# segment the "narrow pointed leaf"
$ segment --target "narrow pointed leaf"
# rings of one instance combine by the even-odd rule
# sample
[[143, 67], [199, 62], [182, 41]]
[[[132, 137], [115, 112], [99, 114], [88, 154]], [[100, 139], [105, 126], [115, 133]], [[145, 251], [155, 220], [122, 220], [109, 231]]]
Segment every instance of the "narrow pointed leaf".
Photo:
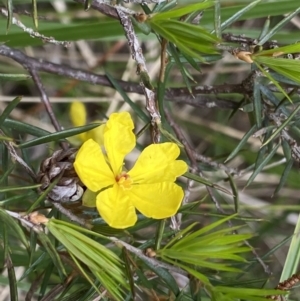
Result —
[[34, 139], [23, 143], [18, 145], [19, 148], [25, 148], [34, 146], [38, 145], [55, 141], [59, 141], [66, 138], [88, 131], [99, 126], [101, 124], [97, 123], [92, 123], [84, 126], [76, 127], [58, 132], [53, 133], [49, 134], [46, 136]]
[[92, 0], [84, 0], [84, 10], [87, 10], [85, 11], [89, 10], [90, 6], [91, 6]]
[[228, 27], [236, 21], [247, 12], [250, 10], [260, 2], [263, 0], [254, 0], [256, 1], [252, 1], [246, 6], [234, 14], [229, 18], [221, 24], [221, 29], [222, 31]]
[[291, 13], [279, 22], [274, 27], [273, 29], [268, 32], [270, 33], [268, 33], [259, 41], [259, 45], [263, 45], [266, 42], [284, 26], [290, 22], [290, 20], [300, 12], [300, 6], [299, 8], [295, 10], [295, 11]]
[[34, 189], [39, 188], [41, 184], [34, 184], [36, 185], [20, 186], [12, 186], [0, 187], [0, 192], [4, 193], [5, 192], [15, 191], [22, 190], [30, 190]]
[[[300, 82], [300, 61], [282, 58], [277, 58], [262, 56], [258, 56], [253, 59], [257, 63], [266, 65], [266, 66], [280, 74], [281, 74], [294, 81], [298, 83]], [[271, 76], [269, 73], [269, 78], [271, 78]], [[274, 78], [272, 81], [275, 83]]]
[[172, 57], [175, 61], [176, 67], [180, 69], [179, 70], [182, 76], [182, 78], [190, 94], [192, 94], [192, 88], [190, 82], [189, 77], [187, 74], [187, 72], [184, 66], [180, 60], [178, 52], [176, 48], [173, 44], [170, 44], [169, 46], [169, 50], [172, 56]]
[[7, 118], [4, 122], [3, 125], [8, 128], [15, 130], [21, 133], [26, 133], [34, 136], [39, 137], [45, 136], [51, 134], [50, 132], [32, 125], [30, 125], [30, 124], [18, 121]]
[[275, 107], [279, 109], [286, 115], [290, 115], [290, 111], [284, 106], [280, 105], [282, 106], [278, 107], [280, 103], [280, 101], [274, 93], [266, 86], [261, 84], [260, 87], [262, 93]]
[[[203, 227], [203, 228], [184, 237], [178, 241], [176, 242], [175, 240], [174, 245], [177, 249], [180, 246], [184, 246], [187, 242], [192, 241], [197, 237], [198, 237], [212, 230], [229, 220], [233, 218], [236, 215], [232, 215], [228, 216], [207, 226]], [[168, 245], [164, 248], [165, 249]]]
[[290, 159], [287, 163], [281, 176], [280, 181], [274, 192], [274, 195], [278, 193], [285, 184], [292, 168], [294, 163], [294, 160], [292, 159]]
[[277, 150], [280, 145], [281, 144], [277, 144], [273, 149], [272, 152], [270, 152], [257, 168], [255, 170], [250, 177], [247, 182], [245, 187], [249, 186], [255, 178], [261, 171], [271, 159], [275, 154]]
[[124, 262], [125, 266], [125, 273], [129, 282], [131, 292], [133, 300], [134, 298], [135, 300], [135, 296], [134, 283], [133, 273], [131, 270], [131, 259], [129, 254], [126, 248], [122, 248], [122, 258]]
[[256, 124], [258, 129], [260, 129], [262, 124], [262, 101], [261, 97], [260, 84], [258, 84], [255, 80], [253, 94], [253, 99], [255, 116]]
[[269, 29], [270, 25], [270, 16], [268, 16], [265, 21], [264, 24], [263, 28], [262, 29], [260, 34], [259, 39], [260, 40], [266, 35]]
[[298, 41], [297, 43], [285, 46], [283, 46], [271, 49], [265, 50], [260, 51], [254, 54], [254, 57], [263, 56], [276, 56], [277, 54], [284, 55], [282, 54], [295, 53], [299, 53], [300, 51], [300, 44]]
[[9, 166], [1, 176], [0, 179], [0, 184], [1, 186], [3, 182], [4, 183], [7, 181], [8, 177], [12, 172], [14, 169], [16, 165], [15, 164], [11, 164], [13, 165]]
[[209, 182], [209, 181], [205, 179], [200, 177], [200, 176], [187, 172], [183, 175], [183, 176], [190, 179], [195, 180], [195, 181], [203, 184], [207, 186], [212, 187], [225, 193], [231, 195], [231, 192], [227, 189], [217, 184]]
[[10, 300], [13, 301], [18, 301], [18, 290], [17, 281], [16, 277], [15, 270], [10, 254], [7, 254], [5, 261], [7, 269], [8, 275], [9, 284], [10, 296]]
[[277, 130], [273, 132], [273, 133], [267, 141], [263, 143], [262, 147], [266, 145], [278, 135], [279, 135], [282, 130], [288, 125], [297, 114], [300, 109], [300, 105], [298, 105], [298, 106], [290, 115], [277, 129]]
[[26, 74], [12, 74], [4, 73], [0, 73], [0, 82], [3, 81], [17, 81], [26, 80], [30, 78], [31, 78], [31, 76]]
[[233, 200], [234, 202], [234, 207], [235, 213], [238, 213], [239, 209], [239, 191], [237, 186], [232, 175], [228, 174], [228, 177], [231, 189], [232, 189]]
[[41, 232], [39, 232], [38, 235], [38, 237], [46, 250], [48, 253], [57, 269], [59, 275], [62, 280], [67, 274], [64, 267], [60, 257], [59, 256], [53, 244], [53, 243], [45, 233]]
[[13, 13], [13, 7], [12, 0], [7, 0], [6, 3], [7, 10], [8, 14], [7, 20], [6, 33], [7, 34], [9, 30], [12, 23]]
[[244, 146], [247, 142], [248, 140], [251, 136], [253, 134], [257, 131], [257, 127], [255, 124], [242, 138], [241, 140], [236, 147], [226, 159], [224, 162], [226, 163], [227, 162], [233, 158]]
[[281, 274], [280, 281], [281, 282], [287, 279], [292, 275], [298, 271], [298, 268], [300, 260], [300, 251], [299, 253], [300, 245], [300, 239], [299, 235], [300, 229], [300, 215], [298, 215], [298, 218], [297, 222], [292, 238], [289, 248], [288, 253], [286, 257], [283, 269]]
[[283, 150], [284, 156], [288, 162], [291, 158], [291, 152], [292, 152], [290, 144], [285, 140], [282, 140], [281, 145]]
[[0, 126], [2, 126], [2, 125], [7, 117], [8, 117], [15, 107], [18, 105], [22, 98], [22, 96], [19, 96], [15, 98], [9, 103], [0, 116]]
[[111, 83], [120, 94], [126, 103], [130, 104], [129, 105], [140, 118], [140, 119], [146, 123], [149, 123], [150, 121], [149, 117], [147, 115], [136, 103], [132, 101], [124, 91], [116, 80], [106, 71], [105, 74]]
[[32, 0], [32, 15], [33, 21], [35, 28], [38, 28], [38, 20], [37, 5], [37, 0]]
[[173, 9], [166, 12], [158, 13], [153, 16], [152, 15], [152, 20], [156, 20], [154, 21], [160, 20], [164, 21], [170, 18], [177, 18], [195, 11], [203, 10], [211, 7], [215, 4], [214, 3], [213, 1], [207, 1], [203, 2], [189, 5], [186, 5], [182, 7]]
[[16, 236], [16, 238], [17, 236], [28, 251], [29, 249], [29, 244], [27, 238], [24, 233], [23, 230], [15, 220], [8, 214], [4, 211], [5, 210], [0, 209], [0, 219], [4, 225], [5, 224], [9, 229], [11, 229]]
[[[282, 92], [285, 97], [292, 103], [292, 101], [288, 95], [282, 88], [276, 80], [263, 68], [256, 62], [255, 63], [256, 65], [265, 76], [277, 87], [280, 92]], [[264, 59], [266, 58], [265, 56]]]
[[176, 295], [180, 292], [177, 284], [173, 276], [166, 270], [153, 264], [148, 261], [143, 259], [143, 257], [140, 257], [140, 260], [149, 268], [156, 274], [164, 280], [164, 281], [173, 293]]

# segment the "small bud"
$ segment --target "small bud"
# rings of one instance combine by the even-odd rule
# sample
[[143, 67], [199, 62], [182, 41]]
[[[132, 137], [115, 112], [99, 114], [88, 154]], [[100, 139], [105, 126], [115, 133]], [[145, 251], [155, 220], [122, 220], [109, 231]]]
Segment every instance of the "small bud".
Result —
[[156, 257], [156, 252], [151, 248], [147, 248], [145, 251], [145, 255], [148, 257], [152, 258]]
[[142, 13], [138, 13], [134, 15], [134, 17], [136, 20], [137, 21], [140, 23], [144, 23], [148, 18], [148, 16], [146, 14]]
[[253, 61], [251, 57], [252, 53], [251, 52], [243, 51], [238, 51], [240, 52], [235, 52], [233, 53], [236, 58], [244, 61], [248, 63], [253, 63]]
[[31, 223], [35, 225], [46, 224], [49, 220], [47, 217], [42, 214], [41, 214], [37, 212], [34, 212], [26, 216], [26, 219], [31, 222]]

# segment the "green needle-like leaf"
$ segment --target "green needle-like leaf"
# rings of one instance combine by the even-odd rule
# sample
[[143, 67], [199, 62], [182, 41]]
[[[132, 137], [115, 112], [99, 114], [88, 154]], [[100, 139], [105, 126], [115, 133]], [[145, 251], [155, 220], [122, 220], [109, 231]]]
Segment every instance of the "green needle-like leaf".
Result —
[[35, 28], [38, 28], [38, 19], [37, 4], [37, 0], [32, 0], [32, 15], [33, 21]]
[[253, 57], [256, 63], [262, 64], [292, 80], [298, 83], [300, 83], [300, 61], [296, 60], [280, 58], [276, 58], [263, 56], [257, 56]]
[[276, 24], [277, 25], [259, 41], [259, 45], [263, 45], [266, 42], [276, 33], [284, 26], [295, 16], [300, 12], [300, 6], [299, 8], [295, 10], [295, 11], [291, 13], [279, 22]]
[[135, 103], [131, 100], [118, 83], [109, 73], [109, 72], [105, 71], [107, 72], [105, 73], [107, 77], [112, 84], [120, 94], [126, 103], [128, 103], [130, 106], [136, 113], [140, 118], [142, 120], [146, 123], [150, 123], [150, 119], [144, 111]]
[[203, 10], [213, 6], [215, 2], [211, 1], [206, 1], [204, 2], [183, 6], [181, 7], [172, 9], [165, 12], [156, 13], [155, 15], [151, 17], [152, 20], [159, 21], [157, 20], [164, 21], [173, 18], [177, 18], [195, 11]]
[[297, 114], [298, 113], [300, 109], [300, 105], [297, 106], [297, 107], [290, 115], [273, 133], [270, 137], [262, 146], [262, 147], [266, 145], [271, 141], [278, 135], [279, 135], [282, 130], [290, 123]]
[[274, 195], [277, 194], [286, 183], [288, 177], [293, 166], [294, 162], [293, 158], [292, 160], [291, 158], [287, 163], [281, 176], [280, 181], [274, 192]]
[[9, 116], [12, 111], [19, 103], [22, 99], [22, 97], [20, 96], [18, 97], [17, 97], [11, 101], [5, 109], [0, 116], [0, 126], [4, 123], [5, 119]]
[[13, 13], [13, 7], [12, 0], [7, 0], [6, 3], [7, 10], [8, 14], [7, 20], [6, 33], [7, 34], [9, 30], [12, 23]]
[[21, 241], [25, 248], [29, 250], [29, 246], [28, 241], [24, 233], [22, 228], [20, 226], [15, 220], [2, 209], [0, 209], [0, 219], [4, 225], [7, 225], [16, 235]]
[[262, 121], [262, 104], [261, 93], [259, 84], [255, 81], [254, 85], [253, 98], [254, 108], [256, 124], [258, 129], [262, 128], [261, 127]]
[[[234, 14], [229, 18], [221, 24], [221, 29], [222, 31], [228, 27], [236, 21], [240, 19], [245, 13], [249, 11], [255, 6], [263, 0], [254, 0], [256, 1], [252, 1], [246, 6]], [[215, 32], [214, 30], [212, 33]]]
[[85, 132], [95, 128], [99, 126], [101, 124], [97, 123], [92, 123], [84, 126], [76, 127], [75, 127], [71, 129], [64, 130], [62, 131], [49, 134], [46, 136], [34, 139], [23, 143], [18, 145], [19, 148], [24, 148], [31, 147], [33, 146], [51, 142], [54, 141], [59, 141], [66, 138]]
[[300, 227], [300, 217], [298, 214], [298, 218], [297, 223], [294, 229], [294, 233], [292, 237], [292, 240], [290, 244], [288, 253], [285, 262], [282, 273], [281, 272], [280, 282], [281, 282], [287, 279], [297, 272], [300, 260], [300, 251], [299, 253], [300, 245], [300, 239], [299, 235]]
[[97, 237], [99, 234], [93, 232], [79, 227], [68, 223], [53, 219], [51, 219], [46, 225], [49, 230], [65, 247], [69, 253], [82, 263], [88, 266], [89, 269], [117, 300], [122, 300], [122, 292], [128, 288], [128, 284], [126, 282], [121, 261], [112, 251], [80, 232], [85, 232], [94, 233]]
[[247, 182], [245, 187], [249, 186], [255, 178], [262, 170], [275, 154], [277, 150], [280, 145], [281, 144], [277, 144], [272, 150], [261, 163], [255, 170], [249, 178]]
[[236, 147], [227, 158], [226, 157], [225, 163], [232, 159], [244, 146], [247, 142], [250, 137], [257, 131], [257, 127], [255, 124], [243, 137], [240, 141]]

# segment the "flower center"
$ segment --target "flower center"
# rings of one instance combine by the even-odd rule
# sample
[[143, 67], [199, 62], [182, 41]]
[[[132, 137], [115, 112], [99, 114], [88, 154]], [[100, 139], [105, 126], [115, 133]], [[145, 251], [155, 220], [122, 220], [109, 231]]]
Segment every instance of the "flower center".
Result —
[[127, 190], [131, 189], [132, 182], [133, 182], [130, 177], [126, 172], [121, 172], [121, 174], [119, 174], [116, 178], [116, 180], [120, 187], [121, 187], [125, 190]]

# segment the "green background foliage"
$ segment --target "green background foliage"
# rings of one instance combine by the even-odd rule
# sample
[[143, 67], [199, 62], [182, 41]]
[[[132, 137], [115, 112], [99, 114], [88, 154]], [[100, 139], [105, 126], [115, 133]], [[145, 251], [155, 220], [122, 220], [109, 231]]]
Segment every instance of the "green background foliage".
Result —
[[[298, 42], [300, 22], [298, 1], [243, 0], [225, 1], [162, 1], [158, 4], [125, 4], [118, 0], [98, 6], [87, 1], [37, 1], [6, 0], [1, 8], [0, 29], [0, 79], [1, 85], [0, 114], [0, 164], [0, 240], [2, 300], [118, 300], [213, 300], [217, 301], [266, 300], [268, 296], [286, 295], [287, 300], [300, 300], [297, 286], [287, 293], [273, 288], [299, 271], [299, 173], [300, 151], [298, 144], [300, 134], [299, 121], [300, 47]], [[58, 178], [41, 194], [40, 181], [35, 178], [42, 161], [68, 142], [72, 146], [78, 146], [76, 135], [94, 128], [99, 124], [89, 122], [106, 120], [110, 112], [129, 110], [134, 118], [139, 151], [151, 143], [158, 131], [162, 141], [173, 141], [182, 147], [181, 157], [192, 168], [177, 182], [185, 189], [186, 199], [176, 218], [157, 221], [140, 216], [137, 225], [123, 231], [108, 227], [94, 209], [83, 208], [80, 203], [55, 205], [47, 200], [47, 194], [62, 179]], [[134, 50], [125, 26], [120, 23], [116, 9], [123, 4], [127, 7], [139, 42], [142, 46], [147, 70], [140, 70], [130, 54]], [[76, 99], [86, 103], [88, 124], [73, 128], [69, 116], [69, 103]], [[161, 122], [155, 131], [150, 123], [151, 112], [146, 110], [146, 99], [141, 84], [154, 91]], [[52, 104], [55, 119], [64, 129], [56, 131], [48, 106]], [[43, 87], [39, 87], [35, 72], [39, 74]], [[57, 43], [48, 43], [51, 36]], [[70, 42], [69, 48], [60, 44]], [[83, 220], [85, 225], [76, 225]], [[91, 4], [90, 10], [83, 9]]]

